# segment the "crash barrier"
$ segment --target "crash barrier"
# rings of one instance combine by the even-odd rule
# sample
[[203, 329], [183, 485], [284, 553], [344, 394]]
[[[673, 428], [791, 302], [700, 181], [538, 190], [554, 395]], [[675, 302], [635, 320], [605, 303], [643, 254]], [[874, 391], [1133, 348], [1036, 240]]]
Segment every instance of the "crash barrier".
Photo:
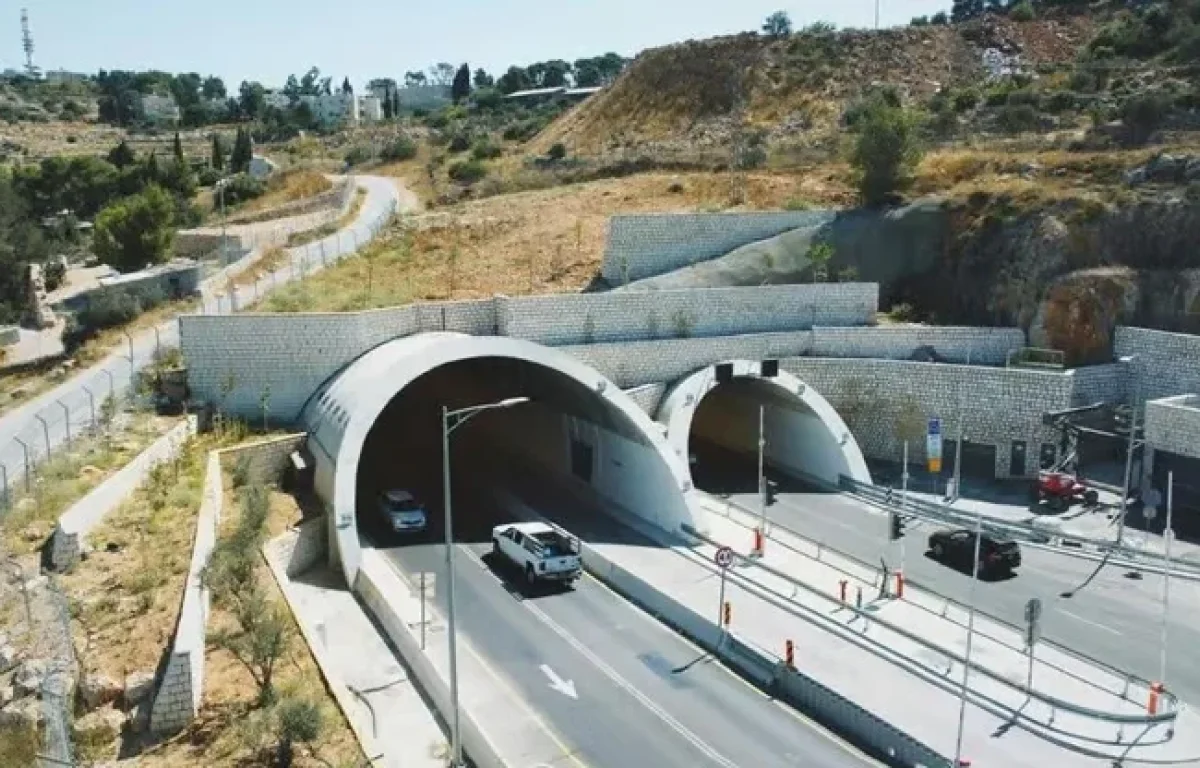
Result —
[[[411, 595], [412, 590], [375, 549], [365, 548], [353, 590], [382, 628], [402, 657], [423, 691], [439, 712], [443, 722], [451, 723], [453, 716], [449, 686], [427, 653], [421, 650], [420, 641], [388, 596]], [[471, 764], [477, 768], [508, 768], [494, 745], [486, 738], [467, 706], [460, 706], [459, 714], [463, 748]]]
[[[630, 601], [717, 657], [738, 673], [770, 694], [805, 712], [841, 734], [861, 748], [886, 759], [893, 764], [908, 766], [946, 766], [949, 761], [931, 748], [820, 683], [787, 666], [786, 661], [724, 629], [610, 560], [586, 542], [582, 542], [582, 561], [587, 572]], [[503, 492], [496, 495], [503, 506], [520, 519], [535, 519], [554, 525], [514, 496]]]
[[[785, 542], [775, 542], [780, 546], [821, 563], [850, 577], [837, 581], [840, 602], [846, 603], [852, 579], [866, 584], [873, 589], [879, 587], [879, 568], [846, 553], [836, 552], [835, 558], [846, 562], [838, 563], [825, 554], [829, 549], [816, 542], [808, 541], [805, 535], [780, 522], [772, 521], [771, 528], [787, 533], [815, 547], [815, 556]], [[1079, 661], [1107, 672], [1114, 684], [1110, 686], [1101, 685], [1094, 679], [1086, 679], [1068, 670], [1040, 659], [1041, 664], [1093, 686], [1130, 700], [1140, 696], [1139, 690], [1148, 690], [1151, 685], [1150, 681], [1116, 668], [1111, 665], [1067, 647], [1054, 645], [1055, 650]], [[940, 608], [925, 605], [921, 593], [905, 602], [910, 605], [965, 627], [963, 622], [950, 617], [951, 607], [965, 615], [970, 611], [967, 606], [952, 600], [905, 576], [897, 574], [897, 579], [903, 579], [903, 584], [920, 590], [925, 596], [941, 604]], [[719, 513], [739, 526], [748, 527], [748, 522], [736, 519], [735, 512], [749, 520], [757, 520], [757, 513], [733, 501], [721, 499], [720, 504], [726, 508]], [[988, 614], [988, 621], [1013, 633], [1014, 637], [1023, 637], [1025, 629]], [[975, 635], [1012, 648], [1017, 647], [985, 630], [977, 622], [974, 631]], [[856, 606], [861, 607], [863, 586], [857, 586]], [[845, 567], [852, 564], [857, 572]]]
[[[959, 528], [974, 528], [979, 520], [979, 515], [945, 505], [939, 505], [909, 494], [901, 509], [898, 495], [889, 493], [889, 489], [861, 482], [841, 474], [838, 486], [839, 490], [886, 509]], [[1135, 567], [1144, 568], [1162, 560], [1161, 556], [1111, 541], [1058, 532], [1051, 533], [1029, 525], [990, 518], [984, 515], [981, 526], [984, 531], [1000, 537], [1042, 545], [1048, 545], [1057, 542], [1063, 546], [1090, 546], [1101, 552], [1108, 552], [1128, 558]], [[1195, 577], [1200, 576], [1200, 565], [1181, 560], [1172, 560], [1172, 568]]]
[[[1030, 688], [1021, 683], [1015, 683], [1004, 676], [972, 662], [970, 666], [972, 671], [1023, 695], [1042, 702], [1055, 709], [1093, 719], [1123, 725], [1154, 725], [1175, 720], [1178, 713], [1178, 703], [1173, 695], [1164, 693], [1164, 699], [1169, 705], [1163, 712], [1145, 714], [1123, 714], [1097, 710], [1057, 698]], [[853, 606], [844, 606], [868, 623], [876, 624], [959, 665], [967, 665], [967, 659], [883, 618], [876, 613], [863, 609], [860, 603]], [[833, 603], [835, 598], [757, 559], [736, 555], [739, 559], [789, 584]], [[719, 548], [725, 545], [686, 525], [682, 528], [686, 534], [710, 546]], [[735, 572], [729, 576], [733, 581], [755, 583]], [[1013, 716], [1023, 720], [1019, 712], [996, 702]], [[879, 646], [878, 642], [864, 636], [865, 641]], [[1052, 730], [1056, 729], [1034, 722], [1035, 726]], [[760, 590], [771, 592], [769, 588], [756, 585]], [[897, 652], [889, 648], [889, 655]]]

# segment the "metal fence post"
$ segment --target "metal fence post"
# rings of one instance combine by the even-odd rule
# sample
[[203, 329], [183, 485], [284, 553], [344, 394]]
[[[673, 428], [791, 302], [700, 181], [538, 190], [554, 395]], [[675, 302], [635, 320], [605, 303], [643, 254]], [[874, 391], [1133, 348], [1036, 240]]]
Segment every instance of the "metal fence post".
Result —
[[25, 480], [25, 490], [27, 494], [31, 491], [31, 477], [32, 469], [30, 461], [30, 454], [28, 445], [20, 438], [14, 436], [13, 440], [20, 445], [23, 451], [24, 476]]
[[92, 390], [86, 386], [81, 387], [88, 396], [91, 418], [90, 425], [95, 428], [97, 421], [95, 401], [95, 396]]
[[43, 434], [45, 439], [47, 454], [47, 459], [49, 459], [52, 450], [48, 426], [48, 423], [41, 414], [35, 414], [34, 418], [40, 422], [43, 428]]
[[10, 509], [9, 484], [7, 466], [0, 462], [0, 490], [3, 496], [3, 509], [7, 510]]
[[70, 417], [70, 410], [68, 406], [63, 403], [61, 399], [57, 399], [55, 402], [63, 409], [65, 420], [66, 439], [68, 450], [70, 450], [72, 446], [72, 441]]

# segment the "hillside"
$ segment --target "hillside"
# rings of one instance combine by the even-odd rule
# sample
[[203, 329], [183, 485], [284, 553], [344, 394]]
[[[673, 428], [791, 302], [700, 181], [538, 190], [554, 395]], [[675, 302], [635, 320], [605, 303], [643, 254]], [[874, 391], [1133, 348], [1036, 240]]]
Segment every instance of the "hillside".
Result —
[[826, 138], [837, 126], [845, 105], [872, 83], [893, 83], [911, 102], [926, 99], [944, 85], [959, 88], [980, 84], [1004, 64], [1031, 71], [1051, 72], [1067, 67], [1097, 31], [1099, 20], [1090, 14], [1024, 22], [993, 16], [957, 25], [909, 27], [872, 32], [813, 30], [776, 40], [751, 33], [702, 41], [691, 41], [642, 52], [612, 87], [570, 112], [543, 132], [533, 147], [538, 152], [560, 141], [582, 155], [652, 144], [664, 149], [727, 147], [740, 111], [749, 125], [769, 130], [769, 139], [781, 140], [803, 132]]

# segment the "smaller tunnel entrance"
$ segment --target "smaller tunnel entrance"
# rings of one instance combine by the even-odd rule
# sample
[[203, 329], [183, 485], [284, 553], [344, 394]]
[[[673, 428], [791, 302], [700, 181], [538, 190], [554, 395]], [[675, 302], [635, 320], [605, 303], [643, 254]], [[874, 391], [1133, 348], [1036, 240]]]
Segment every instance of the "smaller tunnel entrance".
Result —
[[718, 383], [713, 369], [706, 369], [677, 384], [664, 401], [658, 419], [668, 424], [668, 437], [678, 452], [687, 457], [696, 489], [719, 495], [758, 493], [758, 460], [761, 419], [764, 472], [776, 487], [801, 486], [814, 489], [836, 485], [841, 474], [868, 483], [871, 478], [858, 445], [837, 413], [817, 392], [783, 371], [771, 379], [758, 376], [759, 363], [736, 363], [733, 377]]

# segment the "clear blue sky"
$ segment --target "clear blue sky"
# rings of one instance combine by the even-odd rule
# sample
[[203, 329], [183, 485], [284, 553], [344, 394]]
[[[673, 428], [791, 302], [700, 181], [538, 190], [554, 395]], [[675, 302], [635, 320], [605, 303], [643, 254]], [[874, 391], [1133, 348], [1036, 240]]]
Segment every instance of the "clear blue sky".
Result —
[[[91, 72], [101, 69], [150, 69], [220, 75], [232, 91], [243, 79], [259, 80], [268, 86], [280, 85], [289, 73], [303, 73], [311, 64], [339, 80], [347, 74], [357, 86], [376, 76], [402, 77], [404, 71], [446, 61], [482, 66], [494, 72], [513, 64], [556, 58], [570, 60], [611, 51], [629, 56], [647, 47], [758, 28], [770, 11], [787, 10], [797, 28], [821, 19], [843, 27], [871, 27], [874, 19], [874, 0], [784, 2], [777, 0], [362, 0], [347, 2], [324, 0], [78, 0], [26, 0], [35, 42], [35, 61], [41, 68]], [[23, 63], [18, 4], [5, 4], [0, 22], [0, 69]], [[950, 5], [948, 0], [880, 0], [882, 26], [905, 23], [914, 15], [930, 14]]]

